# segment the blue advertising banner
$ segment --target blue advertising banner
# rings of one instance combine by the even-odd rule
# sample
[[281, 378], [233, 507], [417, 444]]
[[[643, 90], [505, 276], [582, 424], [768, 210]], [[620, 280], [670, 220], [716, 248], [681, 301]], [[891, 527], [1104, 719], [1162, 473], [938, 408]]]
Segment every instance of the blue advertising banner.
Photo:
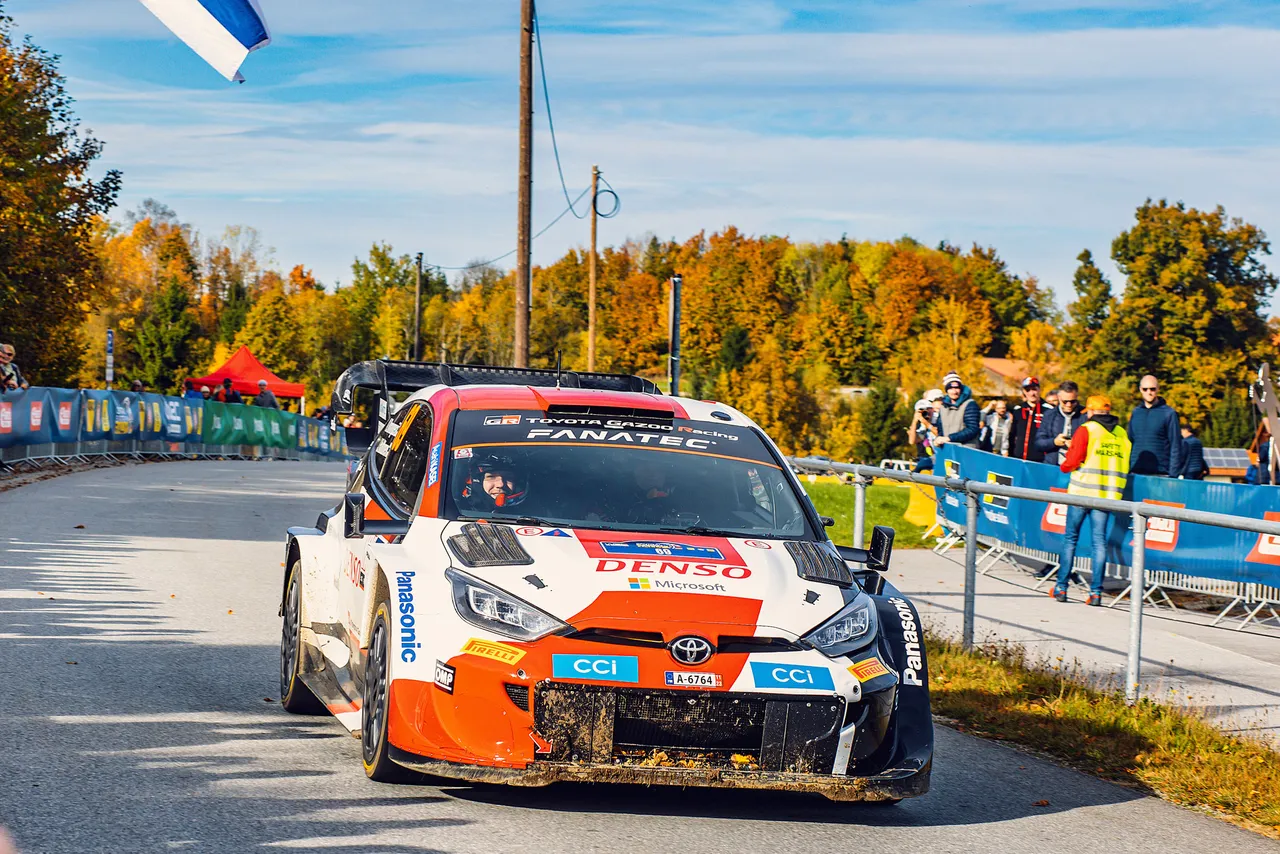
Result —
[[188, 433], [186, 422], [184, 399], [175, 397], [163, 397], [161, 406], [162, 416], [162, 435], [165, 440], [171, 442], [184, 442]]
[[162, 395], [150, 393], [142, 393], [137, 396], [138, 416], [138, 438], [145, 440], [158, 440], [167, 438], [163, 410], [165, 399]]
[[[1168, 571], [1193, 576], [1280, 586], [1280, 537], [1149, 517], [1145, 540], [1147, 569]], [[1220, 513], [1256, 519], [1280, 520], [1280, 487], [1191, 481], [1145, 476], [1130, 477], [1126, 500]], [[978, 524], [979, 534], [1041, 551], [1061, 553], [1065, 531], [1066, 505], [983, 495]], [[936, 473], [1018, 487], [1065, 492], [1069, 478], [1054, 465], [1028, 462], [972, 449], [947, 445], [938, 451]], [[1132, 549], [1131, 517], [1127, 514], [1113, 514], [1108, 529], [1108, 560], [1123, 566], [1131, 565]], [[939, 489], [939, 510], [952, 524], [965, 525], [964, 495]], [[1080, 535], [1081, 543], [1089, 543], [1090, 522], [1086, 520]]]
[[203, 434], [204, 400], [182, 399], [183, 419], [185, 431], [184, 440], [188, 442], [203, 442]]
[[49, 423], [53, 442], [73, 444], [78, 440], [81, 414], [81, 393], [73, 390], [50, 388], [44, 390], [48, 398], [50, 409]]
[[112, 404], [112, 416], [109, 438], [113, 441], [121, 441], [139, 438], [139, 395], [129, 392], [109, 391]]
[[47, 443], [52, 441], [49, 423], [49, 402], [46, 388], [31, 388], [24, 390], [12, 390], [0, 394], [0, 448], [22, 445]]
[[98, 441], [108, 439], [112, 428], [113, 408], [111, 392], [100, 390], [84, 390], [80, 392], [81, 398], [81, 440], [86, 441]]

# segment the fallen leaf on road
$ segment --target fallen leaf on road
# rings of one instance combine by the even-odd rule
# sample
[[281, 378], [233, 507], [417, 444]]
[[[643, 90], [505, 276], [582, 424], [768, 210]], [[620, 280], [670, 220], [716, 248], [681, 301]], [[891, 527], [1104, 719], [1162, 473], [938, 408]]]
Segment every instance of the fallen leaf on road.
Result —
[[1040, 800], [1033, 803], [1033, 806], [1040, 807], [1046, 807], [1050, 805], [1050, 802], [1047, 800]]
[[264, 697], [263, 700], [265, 702], [272, 703], [270, 702], [275, 702], [272, 698], [268, 697]]
[[171, 594], [170, 598], [176, 598], [176, 594]]
[[234, 613], [232, 609], [228, 609], [227, 614], [230, 615]]
[[81, 524], [73, 526], [76, 529], [84, 529], [86, 525]]
[[71, 665], [76, 665], [79, 663], [76, 661], [67, 661], [66, 664]]

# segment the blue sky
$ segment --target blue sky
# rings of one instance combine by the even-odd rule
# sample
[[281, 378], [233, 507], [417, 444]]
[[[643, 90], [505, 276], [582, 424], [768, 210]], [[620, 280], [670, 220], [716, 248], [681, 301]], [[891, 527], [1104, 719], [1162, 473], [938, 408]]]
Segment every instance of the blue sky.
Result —
[[[601, 225], [603, 243], [646, 236], [677, 237], [734, 224], [751, 233], [786, 234], [797, 240], [914, 238], [995, 245], [1016, 272], [1036, 274], [1066, 302], [1077, 253], [1086, 246], [1102, 257], [1145, 197], [1179, 199], [1200, 208], [1217, 205], [1280, 236], [1280, 3], [1244, 2], [893, 0], [613, 2], [542, 0], [540, 15], [561, 153], [576, 195], [596, 162], [624, 200], [621, 215]], [[517, 1], [261, 0], [276, 43], [247, 59], [244, 86], [228, 84], [165, 30], [137, 0], [6, 0], [18, 29], [60, 56], [83, 123], [107, 144], [102, 164], [124, 170], [123, 210], [154, 196], [210, 237], [233, 223], [256, 227], [282, 267], [305, 262], [328, 284], [349, 280], [350, 261], [378, 239], [447, 267], [504, 253], [514, 247]], [[534, 223], [538, 229], [564, 208], [542, 112], [539, 108]], [[548, 262], [587, 240], [586, 224], [566, 217], [535, 244], [535, 262]]]

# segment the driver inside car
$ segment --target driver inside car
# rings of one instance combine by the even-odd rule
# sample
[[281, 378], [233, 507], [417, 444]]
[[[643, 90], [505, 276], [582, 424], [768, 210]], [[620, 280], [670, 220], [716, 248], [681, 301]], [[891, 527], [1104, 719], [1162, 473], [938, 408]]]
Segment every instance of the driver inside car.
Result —
[[463, 487], [462, 498], [476, 510], [485, 511], [503, 511], [521, 504], [527, 496], [528, 489], [526, 469], [514, 456], [497, 454], [486, 454], [476, 458], [472, 465], [471, 471]]
[[668, 482], [667, 467], [650, 452], [639, 451], [634, 453], [639, 457], [633, 470], [632, 474], [638, 495], [628, 509], [626, 517], [629, 521], [647, 524], [660, 524], [672, 512], [672, 487]]

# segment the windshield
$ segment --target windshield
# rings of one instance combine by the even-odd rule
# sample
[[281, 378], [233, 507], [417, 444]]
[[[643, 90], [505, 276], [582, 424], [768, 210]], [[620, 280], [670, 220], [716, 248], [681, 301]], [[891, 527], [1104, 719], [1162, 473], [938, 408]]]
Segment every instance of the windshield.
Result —
[[807, 537], [809, 528], [795, 491], [759, 436], [747, 428], [681, 420], [654, 420], [584, 415], [464, 411], [457, 413], [452, 430], [446, 513], [449, 517], [521, 520], [526, 523], [612, 530], [686, 532], [765, 538]]

